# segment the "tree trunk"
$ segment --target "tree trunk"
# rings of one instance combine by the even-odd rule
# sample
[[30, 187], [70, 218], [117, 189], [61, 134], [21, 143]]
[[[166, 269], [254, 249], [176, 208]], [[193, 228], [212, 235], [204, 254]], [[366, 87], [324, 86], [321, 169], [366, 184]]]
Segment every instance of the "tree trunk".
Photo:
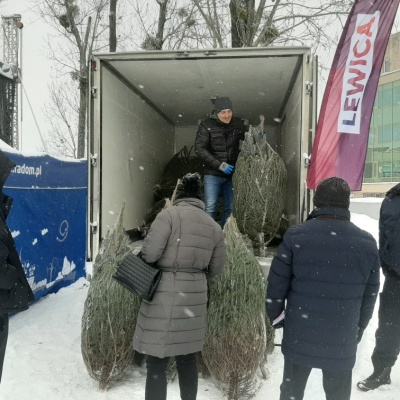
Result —
[[116, 24], [116, 9], [117, 1], [119, 0], [110, 0], [109, 24], [109, 51], [111, 52], [115, 52], [116, 50], [117, 45]]
[[79, 86], [80, 94], [80, 101], [78, 121], [78, 159], [86, 157], [85, 156], [86, 132], [86, 118], [88, 99], [88, 69], [85, 65], [81, 67], [81, 73]]
[[230, 11], [231, 25], [231, 34], [232, 46], [233, 48], [238, 47], [250, 46], [253, 33], [256, 28], [254, 25], [255, 9], [255, 0], [231, 0], [229, 4]]
[[164, 33], [165, 25], [167, 14], [167, 8], [169, 1], [170, 0], [164, 0], [162, 1], [158, 1], [159, 6], [160, 6], [158, 22], [158, 27], [156, 37], [156, 50], [162, 50], [163, 45], [164, 41]]
[[238, 14], [239, 12], [238, 7], [237, 0], [231, 0], [229, 4], [231, 23], [231, 37], [232, 47], [235, 48], [242, 47], [242, 42], [238, 28]]

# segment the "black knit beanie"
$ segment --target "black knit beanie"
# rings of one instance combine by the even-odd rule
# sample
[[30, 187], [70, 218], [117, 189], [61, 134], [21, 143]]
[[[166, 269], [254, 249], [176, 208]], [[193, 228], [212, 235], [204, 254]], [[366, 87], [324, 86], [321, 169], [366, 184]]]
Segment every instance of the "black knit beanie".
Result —
[[313, 200], [315, 207], [331, 206], [336, 207], [349, 208], [350, 202], [350, 189], [348, 183], [344, 179], [337, 177], [333, 177], [322, 180], [317, 186]]
[[201, 200], [203, 195], [202, 190], [202, 183], [200, 174], [196, 173], [189, 173], [184, 175], [181, 181], [178, 185], [176, 193], [175, 199], [180, 199], [189, 197], [196, 198]]
[[218, 97], [215, 102], [215, 110], [217, 114], [223, 110], [228, 109], [232, 110], [232, 103], [229, 97]]

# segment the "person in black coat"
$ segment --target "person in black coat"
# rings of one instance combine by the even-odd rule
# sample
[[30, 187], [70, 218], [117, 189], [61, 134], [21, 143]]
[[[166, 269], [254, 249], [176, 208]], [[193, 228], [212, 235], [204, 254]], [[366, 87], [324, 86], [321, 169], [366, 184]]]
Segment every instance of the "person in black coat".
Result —
[[380, 211], [379, 228], [379, 251], [382, 270], [385, 276], [385, 280], [382, 291], [380, 294], [380, 302], [378, 314], [379, 321], [376, 333], [376, 342], [372, 357], [372, 362], [374, 370], [371, 376], [357, 383], [358, 388], [364, 391], [373, 390], [382, 385], [391, 383], [390, 372], [397, 359], [400, 352], [400, 240], [400, 182], [388, 191], [382, 203]]
[[[349, 400], [351, 393], [352, 370], [355, 364], [357, 345], [366, 326], [371, 318], [379, 289], [379, 255], [375, 239], [371, 235], [350, 222], [350, 213], [348, 209], [350, 201], [350, 189], [346, 181], [337, 177], [324, 179], [317, 187], [313, 200], [316, 208], [310, 214], [306, 221], [290, 228], [286, 232], [273, 260], [268, 278], [266, 308], [271, 323], [277, 328], [283, 326], [282, 352], [284, 356], [284, 368], [280, 400], [303, 399], [305, 387], [312, 368], [322, 369], [324, 390], [328, 400]], [[274, 320], [283, 315], [284, 319], [274, 325]]]
[[232, 177], [234, 170], [240, 151], [240, 140], [244, 140], [244, 135], [246, 131], [246, 127], [240, 118], [233, 116], [233, 108], [231, 100], [227, 97], [218, 97], [215, 102], [215, 108], [210, 118], [205, 120], [200, 123], [196, 137], [195, 144], [195, 151], [197, 156], [203, 161], [205, 166], [204, 175], [204, 190], [205, 210], [211, 217], [215, 219], [218, 208], [218, 201], [220, 193], [222, 193], [224, 202], [223, 214], [221, 218], [220, 224], [223, 228], [232, 211], [234, 200]]
[[3, 193], [3, 187], [8, 176], [15, 164], [0, 150], [0, 382], [1, 378], [7, 342], [9, 321], [8, 313], [14, 313], [28, 309], [28, 303], [35, 299], [32, 291], [28, 283], [16, 249], [14, 241], [10, 231], [6, 223], [6, 219], [11, 207], [12, 199]]

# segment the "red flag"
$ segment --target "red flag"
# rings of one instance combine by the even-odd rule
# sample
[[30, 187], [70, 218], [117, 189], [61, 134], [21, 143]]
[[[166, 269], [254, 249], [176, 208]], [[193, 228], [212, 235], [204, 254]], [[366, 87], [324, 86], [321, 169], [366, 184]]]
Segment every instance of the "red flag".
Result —
[[334, 57], [323, 99], [315, 136], [307, 179], [308, 188], [315, 189], [319, 182], [327, 177], [338, 176], [348, 181], [351, 190], [361, 190], [363, 173], [368, 143], [369, 130], [374, 101], [379, 80], [381, 68], [390, 34], [400, 0], [356, 0], [351, 10], [346, 23]]

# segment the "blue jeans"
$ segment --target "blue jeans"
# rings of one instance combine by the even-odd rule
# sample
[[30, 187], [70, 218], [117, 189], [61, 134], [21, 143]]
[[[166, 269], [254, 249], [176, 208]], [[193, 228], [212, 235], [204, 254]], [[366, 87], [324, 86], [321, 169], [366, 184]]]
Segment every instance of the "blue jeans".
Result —
[[234, 198], [233, 185], [232, 179], [211, 175], [204, 175], [204, 187], [205, 209], [206, 213], [215, 219], [216, 214], [218, 209], [218, 201], [220, 193], [222, 192], [223, 200], [223, 212], [220, 223], [221, 227], [223, 228], [233, 209]]

